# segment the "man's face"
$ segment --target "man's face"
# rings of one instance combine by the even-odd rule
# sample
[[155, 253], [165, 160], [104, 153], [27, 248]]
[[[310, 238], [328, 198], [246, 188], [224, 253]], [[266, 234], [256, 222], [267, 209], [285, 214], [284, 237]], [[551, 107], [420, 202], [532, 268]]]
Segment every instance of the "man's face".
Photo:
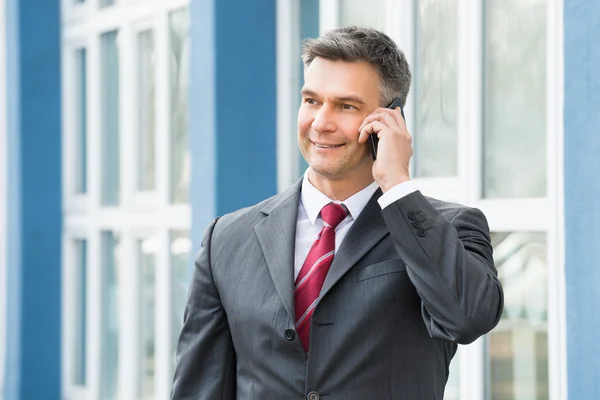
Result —
[[301, 152], [313, 171], [329, 180], [351, 179], [354, 174], [365, 174], [366, 170], [370, 171], [372, 167], [371, 154], [367, 143], [361, 145], [358, 141], [358, 129], [366, 116], [379, 106], [379, 77], [375, 69], [365, 62], [332, 61], [316, 57], [305, 71], [305, 84], [302, 90], [302, 100], [298, 115], [298, 141]]

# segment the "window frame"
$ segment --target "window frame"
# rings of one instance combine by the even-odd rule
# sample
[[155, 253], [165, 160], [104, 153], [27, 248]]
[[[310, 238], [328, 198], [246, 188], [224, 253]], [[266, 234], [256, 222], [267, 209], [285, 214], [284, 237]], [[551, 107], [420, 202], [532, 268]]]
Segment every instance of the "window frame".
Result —
[[[65, 398], [98, 398], [101, 387], [102, 262], [102, 231], [112, 231], [119, 235], [120, 265], [123, 281], [118, 283], [120, 288], [129, 288], [119, 292], [119, 382], [129, 382], [120, 386], [120, 397], [136, 399], [138, 375], [137, 309], [140, 284], [137, 278], [136, 240], [150, 236], [159, 237], [160, 247], [156, 262], [156, 296], [165, 300], [156, 303], [155, 358], [155, 394], [157, 398], [168, 398], [172, 384], [170, 315], [171, 293], [171, 268], [168, 248], [170, 231], [177, 230], [189, 231], [191, 227], [191, 209], [189, 203], [171, 204], [170, 199], [170, 130], [169, 19], [170, 13], [189, 7], [191, 0], [152, 1], [121, 0], [111, 7], [99, 8], [100, 0], [89, 0], [81, 4], [73, 4], [71, 0], [62, 0], [62, 45], [63, 189], [63, 216], [62, 307], [63, 312], [62, 333], [62, 393]], [[101, 156], [97, 150], [101, 144], [101, 65], [101, 33], [118, 30], [120, 121], [119, 119], [120, 203], [115, 206], [101, 206]], [[153, 30], [155, 59], [155, 106], [156, 190], [151, 192], [137, 192], [138, 159], [136, 155], [138, 94], [137, 71], [137, 33], [148, 29]], [[87, 378], [85, 387], [74, 386], [71, 381], [73, 352], [70, 341], [75, 331], [73, 308], [69, 303], [75, 286], [73, 279], [74, 256], [70, 244], [77, 239], [87, 239]], [[76, 120], [72, 114], [77, 100], [73, 78], [75, 51], [86, 48], [87, 142], [87, 193], [76, 195], [74, 173]]]
[[[419, 189], [428, 195], [477, 207], [483, 211], [493, 232], [533, 231], [546, 233], [547, 263], [548, 350], [549, 390], [551, 400], [567, 399], [566, 316], [564, 226], [563, 113], [563, 1], [547, 1], [546, 84], [546, 114], [547, 152], [546, 163], [547, 195], [541, 198], [505, 199], [486, 199], [482, 197], [483, 79], [483, 1], [458, 0], [458, 56], [459, 62], [458, 83], [458, 173], [457, 177], [431, 178], [413, 178]], [[288, 1], [279, 0], [277, 20], [278, 71], [277, 76], [278, 111], [277, 115], [278, 165], [278, 191], [283, 191], [298, 179], [297, 144], [290, 139], [290, 127], [295, 126], [296, 110], [292, 110], [299, 75], [303, 71], [298, 71], [299, 37], [297, 10], [299, 0]], [[485, 336], [467, 346], [459, 346], [459, 391], [461, 400], [478, 400], [487, 397], [487, 375]], [[386, 0], [386, 33], [396, 41], [405, 54], [410, 65], [415, 65], [415, 36], [416, 0]], [[323, 1], [319, 2], [319, 19], [320, 33], [339, 25], [341, 0]], [[415, 120], [414, 110], [415, 99], [411, 90], [404, 110], [410, 132]]]

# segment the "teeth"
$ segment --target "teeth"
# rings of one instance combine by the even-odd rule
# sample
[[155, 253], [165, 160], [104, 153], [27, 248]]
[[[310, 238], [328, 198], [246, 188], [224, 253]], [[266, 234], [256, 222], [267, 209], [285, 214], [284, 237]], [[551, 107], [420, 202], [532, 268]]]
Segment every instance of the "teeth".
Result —
[[340, 145], [320, 145], [315, 143], [316, 146], [320, 148], [332, 148], [342, 146]]

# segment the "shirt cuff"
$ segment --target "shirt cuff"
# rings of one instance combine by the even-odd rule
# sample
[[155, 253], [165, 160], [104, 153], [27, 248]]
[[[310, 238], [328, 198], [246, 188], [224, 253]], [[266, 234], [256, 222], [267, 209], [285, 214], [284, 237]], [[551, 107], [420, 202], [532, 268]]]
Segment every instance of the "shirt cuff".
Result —
[[418, 190], [414, 182], [410, 180], [408, 180], [393, 187], [386, 192], [378, 198], [378, 202], [382, 210], [383, 209], [394, 202]]

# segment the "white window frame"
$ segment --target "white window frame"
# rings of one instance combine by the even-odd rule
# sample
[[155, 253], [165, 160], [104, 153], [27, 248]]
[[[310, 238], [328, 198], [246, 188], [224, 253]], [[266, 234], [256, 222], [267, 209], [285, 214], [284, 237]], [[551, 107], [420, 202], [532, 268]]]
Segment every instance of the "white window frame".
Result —
[[[567, 388], [564, 250], [563, 135], [563, 1], [547, 1], [547, 19], [546, 101], [547, 113], [547, 196], [543, 198], [497, 200], [481, 198], [482, 89], [482, 81], [471, 77], [482, 77], [482, 56], [483, 24], [482, 1], [458, 0], [458, 36], [459, 50], [458, 103], [458, 176], [446, 178], [420, 178], [414, 179], [419, 188], [428, 195], [462, 203], [479, 208], [485, 213], [492, 231], [545, 232], [547, 240], [548, 280], [548, 339], [549, 391], [551, 400], [567, 400]], [[283, 191], [298, 179], [298, 151], [296, 142], [291, 140], [290, 129], [295, 132], [297, 110], [293, 110], [293, 97], [297, 95], [299, 47], [298, 0], [279, 0], [277, 4], [277, 68], [278, 119], [277, 123], [278, 157], [278, 190]], [[478, 400], [486, 398], [485, 340], [481, 338], [471, 345], [459, 347], [459, 388], [461, 400]], [[398, 43], [412, 66], [415, 60], [414, 19], [416, 13], [414, 0], [386, 0], [386, 32]], [[319, 6], [320, 33], [339, 25], [341, 0], [321, 0]], [[413, 129], [415, 98], [410, 93], [404, 109], [409, 130]]]
[[[169, 251], [170, 232], [177, 230], [190, 231], [191, 212], [189, 204], [171, 204], [170, 187], [170, 67], [169, 63], [170, 37], [169, 14], [189, 6], [190, 0], [149, 1], [121, 0], [111, 7], [99, 8], [100, 0], [87, 0], [82, 4], [73, 4], [71, 0], [62, 0], [63, 166], [63, 258], [62, 392], [65, 399], [98, 399], [100, 395], [102, 300], [102, 231], [118, 232], [120, 249], [119, 315], [119, 366], [120, 398], [137, 398], [138, 376], [137, 309], [139, 288], [135, 240], [150, 235], [159, 237], [160, 249], [157, 258], [156, 280], [157, 300], [156, 307], [155, 398], [168, 398], [172, 384], [171, 325], [171, 271]], [[120, 202], [118, 206], [102, 206], [100, 199], [101, 153], [100, 129], [101, 115], [101, 33], [119, 30], [120, 169]], [[150, 28], [154, 31], [155, 77], [156, 192], [137, 192], [137, 106], [137, 33]], [[84, 388], [71, 384], [73, 358], [71, 342], [75, 327], [74, 309], [71, 303], [76, 283], [73, 279], [74, 257], [72, 245], [76, 239], [87, 239], [87, 380]], [[87, 193], [75, 195], [74, 161], [77, 149], [74, 145], [77, 131], [75, 109], [75, 50], [86, 48], [87, 140]]]
[[0, 0], [0, 40], [0, 400], [2, 400], [4, 391], [5, 360], [6, 354], [6, 330], [7, 262], [7, 257], [6, 253], [7, 249], [7, 196], [8, 192], [7, 181], [7, 157], [8, 153], [7, 146], [7, 116], [6, 107], [7, 103], [6, 56], [6, 38], [5, 34], [6, 26], [6, 14], [5, 16], [6, 5], [4, 0]]

